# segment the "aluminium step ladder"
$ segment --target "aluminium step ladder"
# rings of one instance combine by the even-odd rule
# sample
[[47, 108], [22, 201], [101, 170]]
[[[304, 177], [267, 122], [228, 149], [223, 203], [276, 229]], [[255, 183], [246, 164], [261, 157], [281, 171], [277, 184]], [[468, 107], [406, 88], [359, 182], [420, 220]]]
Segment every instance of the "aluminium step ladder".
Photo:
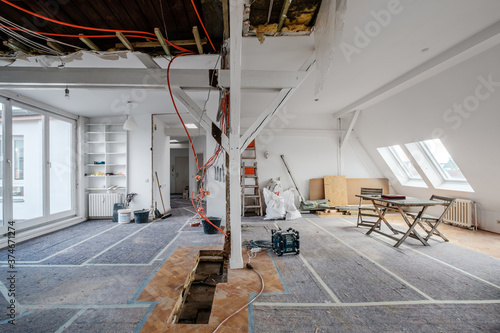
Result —
[[[255, 143], [253, 140], [252, 142], [243, 153], [241, 158], [242, 162], [241, 167], [242, 209], [241, 211], [243, 217], [248, 212], [255, 212], [255, 215], [261, 216], [263, 215], [262, 204], [262, 200], [259, 187], [256, 157]], [[244, 160], [251, 160], [246, 163]]]

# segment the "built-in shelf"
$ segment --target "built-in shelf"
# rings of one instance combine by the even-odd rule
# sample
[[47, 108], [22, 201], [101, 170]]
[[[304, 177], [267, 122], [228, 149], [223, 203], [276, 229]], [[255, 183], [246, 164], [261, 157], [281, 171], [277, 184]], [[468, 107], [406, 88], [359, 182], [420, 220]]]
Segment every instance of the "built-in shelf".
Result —
[[[95, 191], [126, 192], [127, 188], [127, 131], [123, 130], [123, 124], [100, 124], [92, 123], [86, 125], [86, 141], [87, 145], [85, 178], [87, 183], [86, 189], [90, 192]], [[96, 164], [93, 162], [105, 162], [102, 164]], [[103, 175], [91, 175], [99, 172]], [[108, 189], [116, 185], [117, 189]], [[107, 173], [113, 173], [113, 175], [105, 175]]]

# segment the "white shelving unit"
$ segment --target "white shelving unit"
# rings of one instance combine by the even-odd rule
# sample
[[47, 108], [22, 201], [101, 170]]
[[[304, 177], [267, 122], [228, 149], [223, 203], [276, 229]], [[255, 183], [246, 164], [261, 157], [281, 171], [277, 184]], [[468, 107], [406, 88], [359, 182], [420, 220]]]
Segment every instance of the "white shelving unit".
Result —
[[86, 189], [90, 192], [95, 192], [104, 191], [107, 193], [112, 192], [127, 193], [127, 131], [123, 130], [123, 124], [87, 124], [86, 133], [86, 144], [85, 175], [87, 182]]

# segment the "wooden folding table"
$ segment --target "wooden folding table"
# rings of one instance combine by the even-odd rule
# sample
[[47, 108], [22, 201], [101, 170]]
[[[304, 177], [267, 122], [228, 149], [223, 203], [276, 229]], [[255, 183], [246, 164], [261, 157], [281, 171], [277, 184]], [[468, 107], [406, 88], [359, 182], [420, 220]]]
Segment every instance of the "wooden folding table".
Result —
[[[426, 246], [429, 245], [425, 238], [420, 235], [415, 229], [416, 225], [429, 206], [443, 205], [442, 201], [415, 198], [411, 197], [407, 197], [404, 199], [389, 199], [383, 198], [379, 195], [355, 195], [358, 197], [371, 201], [379, 217], [377, 221], [368, 231], [366, 235], [376, 232], [397, 241], [394, 247], [398, 247], [409, 237], [417, 239]], [[389, 222], [385, 218], [385, 214], [389, 211], [396, 211], [400, 213], [408, 227], [408, 230], [404, 232], [393, 228]], [[421, 209], [412, 221], [409, 220], [407, 215], [403, 210], [404, 207], [420, 207]], [[392, 235], [376, 229], [381, 223], [383, 221], [393, 233]], [[397, 237], [398, 234], [402, 234], [402, 237]]]

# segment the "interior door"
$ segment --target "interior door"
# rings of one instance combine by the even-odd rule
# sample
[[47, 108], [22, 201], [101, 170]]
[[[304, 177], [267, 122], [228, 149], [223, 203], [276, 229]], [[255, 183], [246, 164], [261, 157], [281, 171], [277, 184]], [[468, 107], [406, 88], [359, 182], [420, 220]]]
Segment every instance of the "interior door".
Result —
[[182, 193], [185, 187], [189, 185], [189, 156], [176, 156], [175, 159], [175, 193]]

